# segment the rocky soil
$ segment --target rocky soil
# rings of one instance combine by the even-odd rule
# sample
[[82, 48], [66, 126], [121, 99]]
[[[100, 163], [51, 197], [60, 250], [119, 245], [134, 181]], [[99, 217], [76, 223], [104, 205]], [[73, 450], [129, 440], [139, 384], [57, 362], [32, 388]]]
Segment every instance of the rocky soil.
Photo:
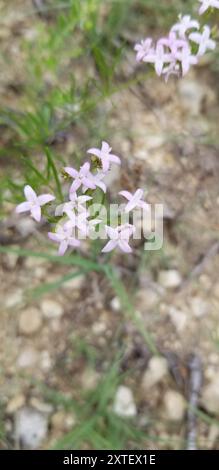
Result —
[[[148, 432], [160, 439], [155, 443], [147, 439], [145, 448], [183, 448], [188, 434], [187, 404], [191, 388], [191, 359], [195, 354], [201, 361], [202, 382], [198, 391], [198, 405], [205, 418], [197, 421], [198, 448], [219, 449], [219, 279], [219, 147], [218, 143], [219, 97], [218, 82], [204, 64], [179, 82], [171, 81], [167, 85], [154, 78], [119, 93], [100, 106], [100, 111], [106, 113], [109, 133], [112, 137], [112, 145], [123, 158], [124, 169], [111, 174], [111, 192], [112, 198], [118, 189], [147, 186], [149, 203], [163, 202], [165, 211], [164, 246], [161, 252], [146, 253], [145, 258], [139, 259], [139, 251], [137, 246], [132, 259], [115, 256], [115, 261], [126, 285], [135, 275], [135, 308], [144, 325], [153, 334], [160, 356], [152, 355], [131, 321], [126, 319], [119, 299], [103, 277], [94, 273], [71, 280], [58, 289], [35, 300], [28, 296], [28, 290], [46, 282], [53, 282], [68, 272], [68, 267], [51, 264], [42, 259], [26, 258], [13, 254], [1, 254], [0, 259], [0, 366], [1, 412], [6, 432], [2, 441], [2, 448], [50, 448], [62, 436], [77, 424], [77, 416], [60, 404], [48, 399], [44, 388], [58, 391], [69, 399], [80, 400], [81, 392], [94, 389], [111, 365], [120, 344], [123, 348], [122, 371], [127, 372], [118, 386], [111, 403], [111, 412], [126, 420], [133, 420], [142, 427], [152, 419]], [[37, 231], [25, 218], [13, 220], [16, 231], [28, 237], [21, 243], [23, 247], [39, 251], [44, 235], [44, 229]], [[89, 362], [83, 344], [95, 352], [95, 360]], [[10, 97], [4, 87], [7, 74], [1, 80], [5, 101]], [[134, 69], [134, 59], [130, 57], [127, 67], [131, 73]], [[11, 29], [7, 25], [0, 35], [6, 34]], [[6, 209], [9, 219], [12, 208], [9, 204]], [[65, 145], [72, 144], [71, 136]]]

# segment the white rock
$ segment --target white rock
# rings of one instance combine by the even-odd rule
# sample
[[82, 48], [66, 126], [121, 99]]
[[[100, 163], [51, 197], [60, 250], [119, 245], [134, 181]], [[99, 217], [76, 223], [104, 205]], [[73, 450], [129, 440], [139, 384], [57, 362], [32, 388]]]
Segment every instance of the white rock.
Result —
[[167, 418], [168, 419], [172, 421], [181, 421], [183, 418], [185, 413], [186, 407], [186, 403], [184, 397], [178, 392], [174, 390], [169, 390], [165, 393], [163, 401], [164, 403], [164, 408], [165, 414]]
[[151, 289], [146, 288], [144, 289], [140, 289], [137, 294], [137, 301], [139, 309], [144, 311], [149, 309], [153, 309], [157, 304], [159, 300], [159, 295], [156, 291]]
[[44, 372], [49, 371], [52, 367], [52, 361], [49, 352], [46, 350], [45, 350], [41, 352], [40, 357], [40, 367]]
[[27, 257], [25, 261], [25, 267], [33, 271], [33, 270], [35, 271], [37, 267], [46, 267], [48, 264], [48, 260], [44, 259], [45, 258], [31, 257]]
[[41, 312], [37, 309], [33, 307], [31, 307], [22, 312], [19, 319], [19, 332], [24, 335], [30, 335], [34, 334], [39, 331], [42, 325], [42, 319]]
[[49, 403], [42, 402], [41, 400], [36, 397], [32, 397], [30, 400], [30, 405], [36, 410], [41, 412], [42, 413], [46, 415], [50, 415], [54, 410], [53, 406]]
[[38, 266], [34, 271], [34, 277], [39, 279], [43, 279], [47, 277], [47, 270], [46, 268], [42, 266]]
[[110, 305], [111, 309], [115, 312], [119, 312], [121, 309], [121, 303], [119, 298], [117, 297], [115, 297], [111, 300]]
[[28, 347], [24, 349], [23, 350], [18, 357], [17, 362], [18, 369], [19, 368], [28, 368], [32, 367], [36, 364], [37, 364], [39, 359], [39, 355], [37, 351], [34, 349], [30, 347]]
[[142, 386], [147, 389], [154, 386], [155, 385], [161, 381], [168, 373], [168, 363], [166, 359], [162, 357], [157, 356], [153, 356], [150, 360], [148, 364], [148, 368], [144, 374], [142, 381]]
[[171, 306], [170, 307], [168, 313], [170, 319], [177, 331], [179, 333], [183, 332], [187, 326], [187, 314], [183, 311]]
[[5, 305], [9, 309], [19, 305], [20, 304], [22, 304], [23, 300], [23, 293], [22, 289], [18, 288], [19, 289], [13, 290], [11, 291], [9, 296], [6, 296]]
[[186, 79], [188, 80], [183, 80], [179, 82], [178, 86], [179, 90], [179, 93], [182, 99], [182, 104], [184, 109], [194, 116], [196, 116], [200, 114], [203, 99], [205, 95], [205, 89], [203, 86], [199, 85], [197, 81]]
[[201, 402], [204, 408], [210, 413], [217, 415], [219, 415], [219, 375], [216, 375], [216, 377], [212, 378], [211, 382], [204, 387], [202, 393]]
[[216, 297], [219, 298], [219, 282], [217, 282], [214, 286], [213, 292]]
[[137, 412], [137, 409], [131, 389], [125, 386], [121, 385], [117, 389], [114, 401], [113, 408], [114, 413], [119, 416], [124, 417], [132, 417], [136, 416]]
[[164, 270], [159, 272], [158, 281], [163, 287], [168, 288], [175, 288], [179, 286], [181, 284], [182, 280], [181, 274], [177, 270], [173, 269], [171, 270]]
[[99, 335], [103, 334], [106, 330], [107, 329], [107, 325], [103, 322], [95, 322], [92, 326], [92, 330], [95, 335]]
[[164, 145], [165, 143], [166, 138], [164, 134], [157, 134], [159, 133], [151, 134], [151, 133], [147, 135], [147, 139], [146, 141], [147, 145], [147, 149], [151, 149], [150, 150], [158, 148]]
[[18, 409], [24, 406], [25, 402], [25, 396], [21, 394], [19, 394], [10, 399], [7, 405], [6, 409], [6, 413], [10, 415], [14, 414]]
[[94, 370], [90, 368], [86, 368], [88, 369], [85, 369], [81, 376], [81, 384], [83, 389], [87, 391], [90, 391], [95, 389], [96, 388], [100, 377], [98, 373]]
[[17, 411], [15, 417], [15, 421], [14, 436], [16, 444], [26, 449], [38, 449], [47, 435], [48, 425], [48, 418], [44, 415], [38, 411], [30, 407], [24, 407]]
[[61, 410], [60, 410], [53, 414], [53, 415], [51, 419], [51, 424], [54, 429], [64, 431], [68, 431], [73, 428], [73, 427], [76, 423], [76, 418], [72, 413]]
[[19, 257], [19, 254], [15, 253], [6, 253], [6, 262], [8, 267], [12, 269], [15, 268], [16, 265]]
[[57, 318], [61, 317], [64, 313], [64, 310], [61, 304], [53, 300], [48, 299], [44, 299], [41, 305], [42, 311], [44, 316], [49, 319], [52, 318]]
[[36, 224], [32, 218], [30, 217], [18, 217], [18, 219], [16, 222], [16, 227], [20, 234], [25, 237], [33, 233], [36, 229]]
[[207, 439], [207, 444], [209, 449], [214, 449], [218, 439], [219, 435], [219, 429], [218, 424], [215, 423], [210, 426], [210, 427]]
[[205, 315], [209, 312], [209, 305], [206, 301], [199, 297], [195, 297], [191, 298], [190, 302], [192, 313], [193, 313], [195, 317], [200, 318], [198, 317], [202, 317]]
[[63, 291], [65, 289], [71, 291], [79, 291], [83, 285], [85, 278], [85, 276], [84, 275], [80, 275], [80, 276], [70, 279], [63, 284], [62, 287]]

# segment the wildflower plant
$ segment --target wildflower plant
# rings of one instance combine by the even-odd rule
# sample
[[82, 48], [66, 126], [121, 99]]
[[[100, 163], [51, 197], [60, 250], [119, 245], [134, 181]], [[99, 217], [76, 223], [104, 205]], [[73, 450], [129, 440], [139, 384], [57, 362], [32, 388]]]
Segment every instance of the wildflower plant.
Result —
[[171, 28], [167, 36], [159, 38], [156, 42], [150, 38], [142, 39], [141, 42], [136, 44], [134, 48], [136, 52], [136, 58], [137, 62], [141, 62], [153, 64], [155, 71], [158, 76], [164, 76], [166, 82], [171, 75], [176, 75], [177, 77], [184, 76], [189, 72], [191, 66], [198, 64], [202, 56], [208, 52], [214, 50], [216, 46], [216, 42], [213, 37], [214, 31], [209, 25], [205, 23], [205, 16], [209, 16], [209, 13], [214, 13], [214, 9], [219, 9], [219, 0], [199, 0], [200, 4], [199, 11], [200, 20], [192, 18], [188, 15], [179, 14], [178, 20]]
[[[135, 233], [135, 226], [128, 221], [130, 212], [137, 208], [143, 211], [148, 211], [148, 205], [143, 199], [144, 195], [144, 191], [140, 188], [133, 194], [125, 190], [118, 194], [126, 199], [126, 204], [118, 205], [117, 218], [118, 224], [114, 227], [110, 225], [111, 221], [110, 214], [107, 210], [106, 197], [107, 187], [104, 181], [111, 168], [112, 163], [120, 166], [121, 162], [120, 158], [112, 153], [112, 149], [107, 142], [103, 141], [100, 149], [96, 148], [90, 148], [87, 152], [92, 161], [87, 161], [77, 170], [72, 167], [64, 167], [63, 173], [64, 179], [70, 182], [66, 199], [64, 203], [52, 207], [53, 211], [53, 230], [48, 233], [49, 240], [59, 244], [58, 255], [64, 255], [67, 249], [71, 248], [75, 249], [80, 247], [82, 241], [87, 238], [92, 238], [92, 234], [98, 230], [98, 237], [104, 239], [109, 239], [102, 249], [103, 254], [117, 248], [126, 253], [130, 253], [132, 249], [129, 244], [130, 237]], [[48, 204], [55, 200], [55, 196], [48, 194], [44, 194], [37, 196], [33, 188], [26, 184], [24, 191], [26, 201], [19, 204], [16, 208], [16, 213], [30, 212], [31, 217], [37, 222], [40, 222], [42, 215], [41, 207], [46, 206], [43, 215], [48, 221], [51, 219], [51, 212], [48, 208]], [[112, 220], [115, 222], [115, 212]]]
[[[40, 222], [42, 216], [49, 222], [53, 224], [48, 234], [49, 239], [53, 242], [59, 244], [58, 253], [63, 256], [68, 248], [78, 249], [86, 238], [94, 239], [98, 237], [109, 241], [102, 248], [103, 253], [111, 251], [115, 248], [127, 253], [131, 252], [130, 237], [138, 238], [139, 232], [136, 228], [136, 218], [132, 213], [136, 210], [140, 210], [144, 214], [150, 214], [149, 206], [144, 200], [144, 189], [138, 188], [133, 194], [126, 190], [119, 191], [119, 195], [125, 204], [119, 206], [117, 213], [110, 217], [109, 202], [106, 181], [106, 177], [112, 165], [121, 166], [121, 159], [112, 152], [112, 148], [107, 142], [103, 141], [100, 148], [90, 148], [86, 151], [90, 159], [82, 164], [79, 169], [68, 166], [64, 166], [63, 172], [64, 180], [70, 183], [64, 199], [61, 203], [55, 206], [55, 197], [50, 194], [37, 195], [34, 189], [28, 184], [24, 189], [26, 200], [17, 206], [16, 213], [29, 212], [36, 222]], [[193, 65], [197, 65], [201, 57], [209, 51], [213, 51], [216, 46], [212, 28], [206, 23], [206, 18], [219, 7], [219, 0], [199, 0], [199, 18], [192, 18], [189, 14], [179, 15], [178, 21], [171, 27], [168, 36], [159, 38], [156, 43], [150, 36], [134, 46], [137, 62], [153, 64], [156, 74], [168, 80], [170, 75], [185, 76]], [[57, 171], [52, 163], [52, 170], [58, 182]], [[66, 189], [63, 183], [64, 191], [59, 187], [59, 197]], [[48, 152], [47, 156], [50, 162], [50, 156]]]

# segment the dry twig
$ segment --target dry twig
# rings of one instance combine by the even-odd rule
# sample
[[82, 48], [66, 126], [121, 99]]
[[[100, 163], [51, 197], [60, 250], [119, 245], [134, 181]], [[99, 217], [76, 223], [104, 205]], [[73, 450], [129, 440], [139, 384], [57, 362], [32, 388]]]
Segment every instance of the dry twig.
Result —
[[197, 450], [197, 417], [194, 411], [197, 409], [200, 391], [202, 384], [202, 366], [201, 362], [200, 357], [195, 354], [189, 358], [188, 366], [190, 373], [188, 388], [188, 400], [189, 404], [187, 416], [187, 450]]

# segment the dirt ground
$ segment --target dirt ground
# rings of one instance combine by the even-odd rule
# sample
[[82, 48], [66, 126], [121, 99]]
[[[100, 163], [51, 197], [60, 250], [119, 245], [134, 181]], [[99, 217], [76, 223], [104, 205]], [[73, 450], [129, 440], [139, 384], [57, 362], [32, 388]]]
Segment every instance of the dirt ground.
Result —
[[[104, 277], [96, 273], [71, 280], [57, 290], [34, 301], [26, 295], [27, 288], [54, 281], [69, 272], [69, 268], [51, 264], [42, 259], [26, 258], [11, 253], [1, 254], [0, 279], [0, 370], [1, 408], [7, 434], [1, 447], [16, 447], [14, 425], [18, 411], [23, 407], [31, 407], [47, 415], [49, 426], [40, 447], [49, 448], [74, 425], [75, 414], [65, 412], [61, 405], [48, 404], [39, 382], [77, 400], [82, 390], [91, 390], [98, 386], [98, 382], [114, 358], [118, 344], [123, 346], [122, 372], [132, 370], [121, 382], [131, 390], [136, 408], [136, 419], [138, 423], [153, 417], [150, 433], [161, 438], [156, 448], [180, 448], [179, 439], [186, 439], [188, 422], [184, 402], [189, 397], [191, 357], [195, 354], [201, 362], [203, 380], [199, 390], [199, 408], [206, 416], [197, 422], [198, 444], [200, 448], [216, 449], [219, 444], [219, 428], [216, 420], [219, 416], [219, 327], [218, 323], [219, 301], [219, 181], [219, 148], [218, 144], [219, 96], [217, 76], [209, 72], [206, 65], [202, 64], [181, 81], [170, 81], [167, 85], [157, 78], [153, 78], [115, 94], [111, 99], [100, 105], [100, 112], [107, 114], [107, 124], [112, 146], [123, 159], [123, 170], [113, 173], [111, 190], [112, 198], [118, 189], [146, 186], [148, 192], [147, 201], [164, 203], [164, 246], [161, 253], [153, 252], [140, 259], [137, 247], [131, 259], [115, 256], [118, 271], [126, 284], [135, 276], [135, 307], [145, 326], [153, 336], [167, 368], [162, 373], [162, 361], [151, 363], [151, 354], [132, 322], [125, 319], [119, 300]], [[25, 217], [19, 220], [11, 216], [12, 206], [6, 205], [7, 219], [12, 223], [15, 236], [34, 231], [34, 236], [25, 237], [20, 246], [38, 251], [45, 236], [44, 229], [36, 230], [29, 226]], [[1, 71], [0, 83], [3, 105], [13, 103], [13, 91], [6, 86], [9, 70]], [[17, 22], [13, 18], [0, 33], [3, 48], [7, 49], [8, 37], [14, 34]], [[95, 361], [90, 365], [80, 345], [81, 341], [96, 351]], [[127, 67], [131, 73], [135, 67], [134, 58], [129, 56]], [[72, 135], [65, 142], [65, 148], [72, 145]], [[154, 442], [147, 441], [146, 447], [154, 448]], [[15, 45], [16, 61], [21, 59]], [[14, 81], [10, 68], [10, 82]], [[13, 242], [13, 247], [21, 244]]]

